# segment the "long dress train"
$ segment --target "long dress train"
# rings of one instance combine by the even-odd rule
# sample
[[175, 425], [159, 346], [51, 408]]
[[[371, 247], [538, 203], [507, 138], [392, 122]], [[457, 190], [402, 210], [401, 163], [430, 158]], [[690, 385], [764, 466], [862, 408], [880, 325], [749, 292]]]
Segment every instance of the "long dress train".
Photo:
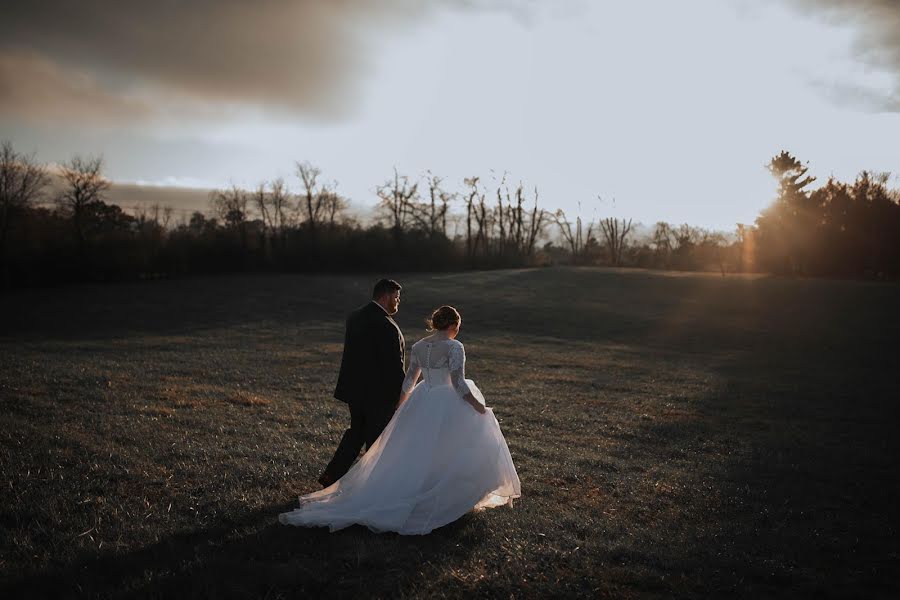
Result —
[[[332, 532], [358, 523], [378, 532], [392, 531], [404, 534], [426, 534], [459, 518], [470, 510], [505, 505], [521, 494], [520, 483], [506, 442], [491, 408], [481, 415], [461, 397], [469, 391], [483, 403], [484, 397], [473, 381], [464, 377], [465, 352], [462, 343], [430, 335], [412, 346], [409, 372], [404, 383], [404, 392], [415, 386], [407, 400], [398, 410], [379, 438], [344, 476], [328, 488], [300, 497], [300, 507], [278, 516], [281, 523], [302, 526], [328, 526]], [[415, 385], [421, 371], [424, 380]]]

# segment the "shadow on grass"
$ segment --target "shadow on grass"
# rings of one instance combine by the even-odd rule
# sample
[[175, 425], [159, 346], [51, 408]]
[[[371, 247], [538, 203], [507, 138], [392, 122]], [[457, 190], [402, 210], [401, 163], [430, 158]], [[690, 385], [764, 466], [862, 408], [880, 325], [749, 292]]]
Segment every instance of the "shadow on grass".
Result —
[[[522, 510], [493, 531], [490, 520], [472, 514], [423, 538], [377, 535], [358, 527], [336, 533], [279, 526], [276, 514], [293, 507], [293, 502], [245, 514], [232, 507], [232, 520], [129, 552], [73, 561], [57, 570], [31, 574], [11, 584], [4, 596], [274, 596], [296, 592], [323, 595], [511, 595], [527, 576], [530, 595], [795, 596], [896, 596], [898, 479], [895, 385], [896, 345], [900, 330], [894, 314], [900, 288], [835, 282], [741, 281], [573, 270], [536, 270], [406, 278], [400, 322], [411, 342], [426, 310], [446, 301], [461, 307], [471, 340], [493, 340], [468, 347], [497, 363], [527, 344], [519, 375], [527, 377], [526, 361], [544, 367], [504, 398], [516, 402], [515, 390], [526, 386], [532, 402], [511, 407], [506, 431], [525, 485]], [[236, 331], [234, 340], [212, 339], [215, 345], [241, 348], [268, 323], [287, 324], [304, 335], [296, 338], [278, 331], [288, 344], [328, 338], [339, 344], [342, 317], [366, 295], [369, 278], [273, 277], [128, 285], [67, 292], [61, 297], [0, 299], [5, 312], [60, 310], [33, 328], [15, 321], [13, 335], [104, 339], [141, 331], [154, 333], [225, 326]], [[486, 580], [457, 585], [450, 568], [484, 569]], [[627, 341], [638, 351], [617, 361], [615, 340]], [[544, 403], [568, 393], [573, 402], [546, 412]], [[302, 330], [316, 319], [331, 328], [314, 335]], [[59, 364], [66, 348], [50, 348], [48, 355]], [[60, 550], [67, 542], [58, 536], [45, 545]]]
[[[695, 465], [694, 499], [708, 491], [706, 518], [691, 519], [691, 531], [702, 551], [684, 547], [673, 574], [688, 572], [694, 582], [704, 582], [695, 592], [757, 597], [900, 597], [898, 536], [900, 526], [895, 508], [900, 504], [900, 481], [896, 476], [900, 446], [895, 426], [899, 413], [892, 374], [884, 365], [882, 332], [872, 329], [854, 332], [819, 332], [820, 344], [786, 344], [749, 348], [709, 360], [706, 365], [720, 380], [717, 390], [693, 398], [701, 419], [687, 423], [669, 421], [642, 425], [624, 446], [623, 452], [647, 452], [653, 439], [662, 445], [651, 458], [665, 460], [690, 455]], [[690, 497], [685, 497], [682, 518], [689, 515]], [[798, 349], [817, 359], [810, 361]]]
[[0, 295], [0, 314], [15, 315], [4, 327], [0, 340], [4, 337], [17, 340], [100, 340], [145, 334], [162, 335], [264, 323], [283, 325], [312, 316], [318, 319], [333, 320], [342, 324], [344, 316], [368, 297], [369, 276], [352, 277], [260, 274], [254, 275], [215, 276], [106, 285], [97, 284], [81, 285], [49, 290], [20, 290]]
[[191, 533], [176, 535], [138, 550], [77, 561], [64, 568], [25, 575], [0, 587], [3, 598], [70, 597], [264, 597], [276, 592], [334, 596], [345, 595], [365, 596], [374, 590], [383, 595], [400, 596], [412, 593], [420, 577], [435, 558], [463, 558], [481, 545], [486, 535], [485, 523], [472, 513], [425, 536], [400, 536], [392, 533], [376, 534], [361, 526], [354, 526], [332, 534], [325, 528], [306, 528], [280, 525], [276, 516], [295, 507], [297, 502], [293, 501], [248, 513], [235, 521]]
[[796, 371], [783, 381], [748, 381], [733, 377], [726, 389], [731, 411], [709, 419], [724, 433], [742, 441], [729, 458], [718, 485], [723, 499], [717, 512], [727, 544], [720, 549], [721, 567], [740, 575], [739, 584], [745, 595], [762, 597], [783, 594], [823, 597], [899, 597], [900, 586], [895, 575], [900, 567], [900, 555], [897, 551], [898, 520], [895, 509], [900, 503], [900, 484], [896, 477], [900, 447], [894, 428], [898, 414], [890, 383], [879, 377], [862, 377], [850, 360], [823, 366], [804, 372]]

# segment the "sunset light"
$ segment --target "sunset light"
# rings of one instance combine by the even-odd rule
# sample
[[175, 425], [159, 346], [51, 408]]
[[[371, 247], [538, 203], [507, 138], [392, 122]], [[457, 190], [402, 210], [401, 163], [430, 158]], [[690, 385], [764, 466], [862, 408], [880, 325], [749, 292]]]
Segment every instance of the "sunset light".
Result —
[[[273, 3], [267, 12], [229, 4], [207, 16], [200, 7], [133, 15], [161, 28], [179, 22], [159, 41], [133, 37], [144, 25], [129, 20], [126, 5], [104, 10], [122, 28], [121, 35], [93, 34], [82, 38], [64, 12], [40, 18], [24, 7], [1, 25], [7, 45], [0, 48], [0, 77], [9, 84], [0, 98], [0, 122], [5, 136], [45, 161], [62, 162], [75, 152], [104, 155], [107, 176], [118, 182], [190, 182], [190, 187], [219, 188], [233, 183], [251, 188], [274, 177], [292, 178], [294, 161], [311, 160], [360, 209], [376, 204], [374, 190], [395, 168], [414, 177], [431, 170], [459, 189], [464, 177], [509, 177], [540, 188], [548, 207], [574, 211], [580, 203], [589, 215], [629, 217], [648, 225], [663, 219], [732, 231], [736, 223], [750, 223], [772, 199], [767, 160], [786, 148], [821, 175], [852, 179], [860, 170], [895, 171], [893, 143], [900, 128], [897, 110], [896, 39], [879, 33], [894, 14], [836, 8], [826, 1], [721, 1], [598, 3], [575, 0], [561, 3], [437, 2], [423, 9], [398, 0], [365, 9], [362, 3]], [[95, 3], [88, 3], [77, 18], [89, 19]], [[599, 195], [617, 200], [604, 206], [592, 201]], [[252, 32], [266, 26], [273, 37]], [[221, 45], [224, 38], [234, 41], [234, 49]]]
[[423, 598], [900, 598], [900, 446], [897, 380], [900, 290], [900, 2], [894, 0], [84, 0], [17, 1], [0, 13], [0, 598]]

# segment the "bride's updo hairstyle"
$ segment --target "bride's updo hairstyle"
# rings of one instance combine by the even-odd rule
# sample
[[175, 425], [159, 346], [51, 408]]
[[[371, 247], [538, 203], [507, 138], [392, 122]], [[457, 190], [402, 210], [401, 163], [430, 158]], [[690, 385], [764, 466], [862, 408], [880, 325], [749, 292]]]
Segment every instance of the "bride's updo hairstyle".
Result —
[[433, 311], [430, 317], [425, 319], [428, 331], [444, 331], [455, 325], [459, 324], [461, 319], [460, 315], [456, 309], [452, 306], [444, 305]]

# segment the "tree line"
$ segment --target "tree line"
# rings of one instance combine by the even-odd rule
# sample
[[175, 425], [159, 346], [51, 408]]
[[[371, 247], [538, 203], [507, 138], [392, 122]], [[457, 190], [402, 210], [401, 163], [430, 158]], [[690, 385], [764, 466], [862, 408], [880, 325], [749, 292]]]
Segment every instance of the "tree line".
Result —
[[890, 174], [862, 171], [853, 182], [842, 182], [831, 176], [820, 188], [808, 190], [816, 178], [808, 173], [808, 167], [790, 153], [782, 152], [771, 160], [767, 167], [778, 182], [778, 197], [757, 219], [755, 227], [743, 233], [756, 250], [755, 257], [761, 270], [775, 273], [800, 275], [880, 278], [897, 278], [900, 273], [900, 190], [889, 188]]
[[282, 178], [261, 183], [253, 190], [235, 186], [210, 192], [208, 212], [197, 211], [174, 223], [172, 207], [141, 206], [130, 212], [106, 201], [110, 183], [103, 175], [103, 158], [76, 156], [58, 167], [54, 183], [49, 168], [5, 142], [0, 147], [0, 283], [4, 287], [78, 281], [102, 281], [239, 271], [381, 271], [451, 270], [571, 264], [730, 272], [760, 271], [784, 274], [857, 277], [896, 277], [900, 271], [900, 194], [888, 187], [889, 175], [863, 172], [853, 184], [832, 179], [812, 192], [806, 166], [785, 151], [772, 159], [767, 167], [779, 183], [778, 196], [751, 226], [740, 224], [730, 235], [683, 224], [656, 223], [650, 230], [613, 217], [586, 221], [580, 216], [542, 208], [538, 189], [510, 181], [507, 175], [489, 185], [476, 176], [464, 179], [459, 190], [450, 188], [444, 178], [429, 172], [417, 179], [395, 172], [374, 190], [379, 201], [373, 221], [362, 224], [334, 183], [325, 180], [320, 169], [307, 162], [297, 162], [293, 192]]

